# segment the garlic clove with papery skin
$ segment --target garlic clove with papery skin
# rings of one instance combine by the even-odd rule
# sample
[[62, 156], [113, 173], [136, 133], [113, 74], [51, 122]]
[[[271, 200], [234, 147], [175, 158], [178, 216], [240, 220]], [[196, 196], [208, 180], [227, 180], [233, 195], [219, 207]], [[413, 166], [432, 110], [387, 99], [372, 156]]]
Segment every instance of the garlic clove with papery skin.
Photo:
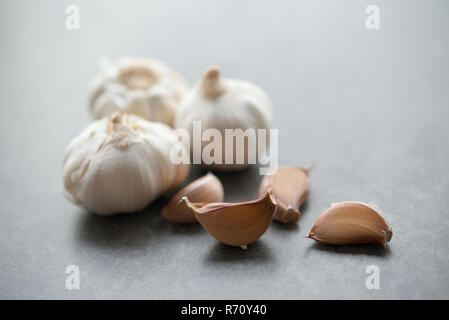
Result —
[[161, 123], [150, 122], [134, 115], [115, 113], [110, 116], [94, 122], [72, 141], [66, 150], [63, 164], [64, 174], [64, 186], [67, 194], [74, 203], [81, 205], [91, 211], [103, 215], [133, 212], [141, 210], [167, 190], [175, 188], [183, 183], [189, 172], [189, 164], [172, 164], [170, 157], [170, 149], [178, 142], [178, 138], [172, 129]]
[[[268, 95], [261, 89], [252, 83], [242, 80], [221, 78], [219, 67], [213, 66], [206, 69], [202, 77], [186, 94], [183, 98], [175, 118], [175, 128], [184, 129], [194, 138], [194, 121], [199, 121], [201, 125], [201, 134], [209, 129], [216, 129], [220, 135], [220, 150], [214, 150], [214, 161], [210, 163], [202, 159], [202, 165], [211, 169], [226, 170], [235, 170], [245, 168], [261, 153], [266, 149], [258, 149], [254, 155], [246, 144], [242, 146], [243, 152], [241, 164], [237, 162], [236, 152], [237, 148], [236, 143], [232, 147], [232, 163], [226, 163], [226, 153], [231, 149], [226, 149], [226, 130], [233, 130], [240, 129], [244, 132], [249, 129], [256, 135], [258, 129], [266, 130], [265, 146], [269, 145], [269, 130], [273, 125], [272, 102]], [[201, 155], [211, 141], [197, 141], [200, 146]], [[195, 150], [193, 140], [191, 146], [192, 154]]]
[[195, 216], [203, 227], [214, 237], [222, 243], [233, 246], [245, 246], [254, 242], [263, 235], [270, 225], [274, 216], [277, 206], [270, 189], [265, 194], [254, 200], [240, 203], [225, 203], [221, 202], [213, 203], [191, 203], [187, 197], [183, 197], [181, 201], [194, 212]]
[[387, 221], [378, 209], [370, 205], [359, 202], [344, 202], [334, 204], [319, 216], [307, 237], [311, 238], [319, 242], [337, 245], [364, 244], [367, 243], [379, 243], [385, 246], [392, 238], [392, 229]]
[[167, 203], [162, 212], [164, 217], [171, 222], [178, 223], [194, 223], [198, 222], [192, 210], [186, 206], [185, 202], [180, 200], [184, 197], [188, 197], [189, 200], [196, 203], [202, 202], [206, 203], [213, 202], [222, 202], [224, 197], [224, 192], [223, 187], [219, 179], [211, 173], [208, 174], [192, 182], [181, 190]]
[[100, 73], [92, 80], [89, 90], [89, 103], [91, 112], [96, 119], [99, 119], [109, 115], [116, 111], [126, 112], [140, 116], [148, 120], [160, 122], [172, 126], [175, 113], [183, 96], [188, 89], [186, 80], [179, 74], [160, 61], [156, 60], [141, 58], [123, 57], [115, 62], [104, 65]]
[[263, 194], [270, 187], [278, 202], [278, 210], [276, 211], [275, 220], [284, 223], [295, 222], [299, 220], [301, 214], [299, 209], [306, 200], [310, 191], [310, 180], [309, 173], [310, 169], [305, 169], [292, 166], [282, 166], [278, 167], [263, 178], [259, 188], [259, 194]]

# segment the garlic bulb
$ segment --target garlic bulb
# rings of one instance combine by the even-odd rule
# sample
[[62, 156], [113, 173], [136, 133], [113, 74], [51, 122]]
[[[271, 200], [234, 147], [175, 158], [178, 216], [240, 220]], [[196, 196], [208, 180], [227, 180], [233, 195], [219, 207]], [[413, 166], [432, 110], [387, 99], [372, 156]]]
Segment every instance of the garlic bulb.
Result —
[[[220, 132], [222, 151], [218, 157], [221, 162], [205, 163], [203, 158], [202, 164], [213, 169], [239, 169], [248, 166], [250, 157], [255, 156], [248, 153], [248, 148], [245, 149], [242, 163], [238, 163], [234, 146], [232, 163], [226, 163], [225, 154], [226, 143], [225, 138], [225, 129], [240, 129], [244, 130], [253, 129], [257, 135], [257, 129], [270, 129], [272, 125], [272, 102], [265, 92], [252, 83], [240, 80], [220, 78], [220, 73], [217, 67], [212, 66], [205, 71], [201, 80], [196, 83], [183, 98], [175, 118], [175, 128], [188, 130], [190, 137], [194, 137], [194, 121], [200, 121], [202, 133], [207, 129], [216, 129]], [[201, 141], [201, 155], [203, 150], [210, 141]], [[266, 150], [257, 150], [258, 154]], [[192, 142], [192, 152], [194, 148], [194, 142]], [[267, 131], [266, 136], [270, 137]]]
[[189, 165], [183, 164], [175, 165], [170, 160], [170, 149], [178, 142], [178, 138], [172, 129], [161, 123], [153, 123], [133, 115], [117, 113], [92, 123], [77, 137], [71, 142], [66, 151], [63, 164], [64, 174], [64, 184], [68, 197], [74, 202], [83, 206], [93, 212], [104, 215], [137, 211], [143, 209], [153, 200], [169, 189], [174, 188], [182, 184], [189, 172]]
[[124, 57], [120, 59], [115, 63], [111, 63], [104, 67], [102, 71], [95, 77], [91, 83], [89, 93], [89, 103], [91, 112], [96, 119], [99, 119], [109, 115], [116, 111], [121, 111], [133, 114], [138, 115], [148, 120], [160, 122], [172, 126], [175, 113], [182, 97], [187, 90], [187, 83], [183, 77], [160, 61], [141, 58]]

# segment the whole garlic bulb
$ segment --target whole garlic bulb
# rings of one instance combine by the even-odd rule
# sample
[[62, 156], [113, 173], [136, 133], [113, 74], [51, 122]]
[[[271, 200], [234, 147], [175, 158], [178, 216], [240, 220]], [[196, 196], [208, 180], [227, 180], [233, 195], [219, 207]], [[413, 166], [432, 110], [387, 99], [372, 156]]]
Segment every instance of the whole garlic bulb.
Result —
[[93, 122], [77, 137], [71, 142], [66, 151], [63, 163], [64, 175], [64, 186], [70, 199], [75, 203], [83, 206], [93, 212], [103, 215], [132, 212], [145, 208], [148, 204], [167, 190], [181, 185], [188, 175], [190, 165], [186, 164], [174, 165], [170, 159], [170, 150], [178, 141], [178, 137], [172, 129], [161, 123], [150, 122], [133, 115], [122, 114], [117, 112], [109, 117]]
[[91, 83], [89, 91], [89, 103], [91, 112], [96, 119], [99, 119], [109, 115], [116, 111], [121, 111], [141, 116], [147, 120], [161, 122], [166, 124], [172, 126], [175, 112], [183, 96], [187, 90], [187, 81], [179, 74], [160, 61], [141, 58], [124, 57], [114, 63], [110, 63], [103, 67], [103, 70], [95, 77]]
[[[223, 148], [221, 164], [214, 163], [208, 165], [203, 162], [203, 164], [214, 169], [239, 169], [248, 166], [248, 155], [245, 153], [243, 164], [237, 164], [235, 160], [235, 151], [233, 164], [225, 164], [225, 129], [255, 129], [257, 134], [257, 129], [270, 129], [272, 125], [272, 103], [267, 94], [255, 85], [247, 81], [232, 79], [221, 79], [218, 67], [213, 66], [206, 69], [201, 80], [196, 83], [184, 97], [179, 108], [175, 118], [175, 128], [179, 128], [186, 129], [193, 137], [193, 121], [197, 120], [201, 120], [201, 130], [212, 128], [219, 130], [223, 139], [222, 144]], [[202, 141], [202, 150], [208, 142]], [[270, 134], [267, 131], [267, 143]], [[259, 153], [265, 150], [258, 150]]]

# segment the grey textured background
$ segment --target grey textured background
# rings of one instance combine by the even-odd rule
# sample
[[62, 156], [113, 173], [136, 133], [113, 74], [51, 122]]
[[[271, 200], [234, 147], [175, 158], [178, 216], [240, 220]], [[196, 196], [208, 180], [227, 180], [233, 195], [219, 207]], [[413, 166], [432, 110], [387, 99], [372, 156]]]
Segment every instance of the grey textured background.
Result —
[[[449, 186], [449, 25], [447, 1], [207, 1], [9, 1], [0, 1], [0, 145], [0, 298], [304, 298], [357, 298], [381, 299], [449, 298], [448, 226]], [[276, 105], [280, 163], [306, 166], [315, 161], [317, 165], [312, 174], [312, 192], [299, 225], [272, 225], [264, 236], [246, 251], [221, 245], [198, 225], [178, 226], [164, 221], [159, 213], [167, 198], [160, 199], [143, 213], [109, 218], [97, 217], [73, 206], [62, 195], [62, 155], [67, 144], [91, 121], [86, 104], [86, 89], [89, 81], [98, 70], [97, 59], [101, 56], [116, 58], [124, 55], [147, 56], [161, 59], [184, 74], [192, 84], [209, 64], [219, 64], [225, 76], [254, 81], [270, 94]], [[319, 245], [300, 236], [307, 233], [320, 213], [332, 203], [346, 200], [356, 200], [375, 203], [384, 211], [393, 228], [394, 236], [389, 246], [334, 247]], [[249, 200], [255, 196], [260, 178], [256, 167], [240, 173], [218, 174], [224, 182], [227, 201]], [[71, 32], [65, 28], [65, 7], [68, 3], [80, 5], [81, 30]], [[379, 5], [381, 12], [381, 30], [370, 31], [365, 28], [365, 7], [370, 4]], [[70, 264], [79, 265], [81, 272], [81, 290], [65, 289], [65, 267]], [[365, 289], [365, 268], [372, 263], [380, 267], [381, 290]], [[195, 168], [190, 179], [201, 173]]]

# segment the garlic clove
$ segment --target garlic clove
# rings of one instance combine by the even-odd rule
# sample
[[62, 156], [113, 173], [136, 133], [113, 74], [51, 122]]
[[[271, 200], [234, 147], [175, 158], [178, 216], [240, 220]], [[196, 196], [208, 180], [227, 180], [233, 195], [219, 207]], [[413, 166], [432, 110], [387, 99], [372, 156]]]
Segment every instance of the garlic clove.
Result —
[[274, 216], [277, 206], [270, 189], [265, 194], [254, 200], [240, 203], [223, 203], [223, 202], [204, 204], [200, 204], [192, 203], [185, 197], [181, 200], [194, 212], [195, 216], [203, 227], [214, 237], [222, 243], [233, 246], [244, 246], [254, 242], [263, 235], [270, 225]]
[[319, 216], [307, 237], [311, 238], [319, 242], [337, 245], [359, 244], [370, 243], [380, 243], [384, 245], [392, 239], [392, 229], [381, 213], [373, 207], [360, 202], [341, 202], [333, 205]]
[[309, 169], [304, 169], [292, 166], [284, 166], [276, 168], [271, 174], [264, 177], [260, 185], [259, 194], [263, 194], [270, 187], [277, 200], [278, 206], [274, 220], [285, 223], [298, 221], [301, 215], [299, 209], [308, 197], [310, 189], [310, 184]]
[[192, 182], [182, 189], [167, 203], [162, 212], [164, 217], [171, 222], [180, 223], [193, 223], [197, 222], [193, 211], [188, 207], [184, 201], [181, 201], [183, 197], [188, 197], [189, 200], [196, 203], [203, 202], [222, 202], [224, 197], [224, 192], [223, 187], [219, 179], [211, 173], [208, 174]]

